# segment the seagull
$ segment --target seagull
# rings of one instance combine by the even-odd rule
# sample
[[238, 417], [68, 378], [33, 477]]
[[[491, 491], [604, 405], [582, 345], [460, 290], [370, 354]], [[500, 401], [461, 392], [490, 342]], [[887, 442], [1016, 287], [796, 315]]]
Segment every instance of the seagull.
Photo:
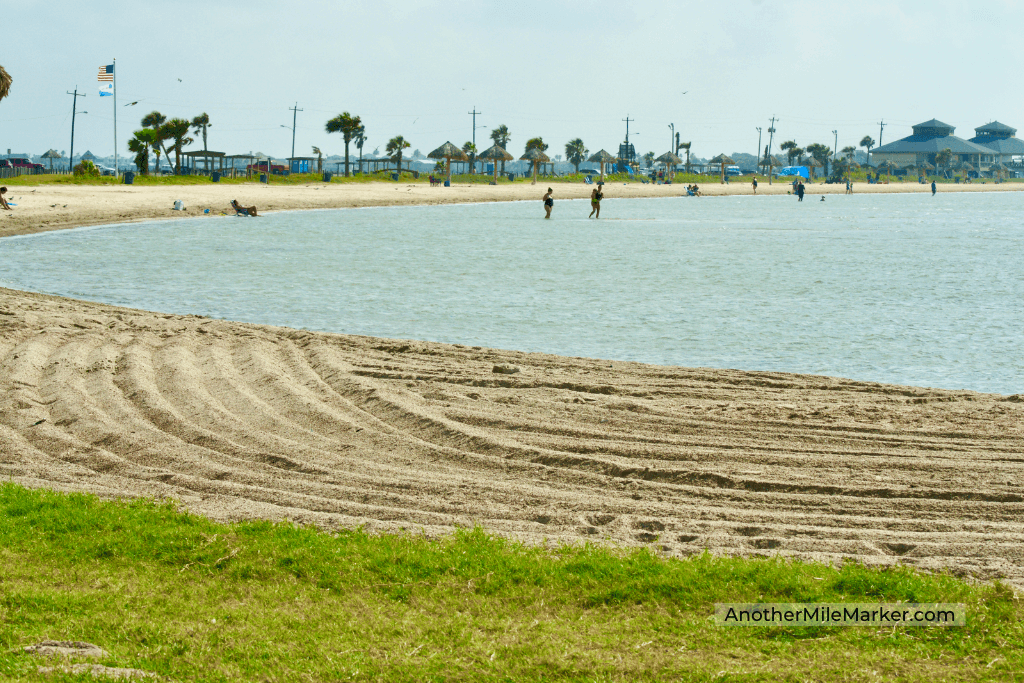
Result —
[[684, 94], [684, 95], [688, 93], [688, 91], [683, 91], [682, 94]]
[[135, 101], [124, 105], [126, 107], [135, 105], [139, 103], [139, 101]]
[[177, 79], [178, 82], [182, 82], [182, 79], [180, 78]]

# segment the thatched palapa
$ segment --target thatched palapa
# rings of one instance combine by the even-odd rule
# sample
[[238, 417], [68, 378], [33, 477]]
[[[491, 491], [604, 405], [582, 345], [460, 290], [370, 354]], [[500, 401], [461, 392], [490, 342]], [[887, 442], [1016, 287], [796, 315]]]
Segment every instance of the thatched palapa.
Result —
[[668, 167], [670, 180], [672, 178], [675, 165], [682, 163], [682, 159], [670, 151], [655, 159], [656, 162], [664, 163]]
[[533, 166], [533, 179], [532, 184], [536, 184], [538, 164], [543, 163], [549, 163], [550, 159], [543, 151], [537, 148], [529, 148], [519, 160], [527, 160], [532, 162]]
[[602, 148], [600, 151], [592, 155], [588, 160], [588, 162], [600, 163], [600, 175], [603, 182], [604, 175], [604, 165], [607, 163], [614, 163], [617, 159]]
[[451, 160], [467, 161], [468, 157], [460, 148], [454, 145], [450, 141], [446, 141], [443, 145], [428, 154], [428, 158], [437, 159], [445, 159], [447, 170], [447, 180], [450, 186], [451, 176]]
[[498, 144], [495, 144], [476, 157], [485, 160], [489, 160], [493, 161], [494, 169], [494, 184], [497, 184], [498, 164], [499, 161], [510, 161], [515, 158]]
[[0, 100], [1, 100], [8, 96], [11, 85], [13, 80], [9, 73], [0, 65]]
[[724, 184], [725, 180], [725, 165], [732, 165], [736, 162], [732, 158], [725, 154], [720, 154], [710, 160], [709, 164], [720, 164], [721, 173], [720, 182]]

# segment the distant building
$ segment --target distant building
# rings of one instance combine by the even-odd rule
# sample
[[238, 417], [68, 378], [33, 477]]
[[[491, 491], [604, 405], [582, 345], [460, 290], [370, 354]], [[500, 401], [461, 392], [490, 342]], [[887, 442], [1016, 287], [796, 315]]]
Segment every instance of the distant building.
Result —
[[913, 126], [913, 135], [873, 149], [871, 153], [872, 161], [876, 166], [888, 160], [900, 167], [905, 167], [926, 161], [935, 166], [935, 155], [947, 148], [951, 150], [953, 157], [952, 163], [961, 162], [971, 163], [977, 171], [986, 171], [996, 160], [998, 153], [991, 148], [953, 136], [954, 127], [932, 118], [932, 120]]
[[976, 136], [969, 141], [992, 150], [999, 161], [1008, 164], [1024, 159], [1024, 141], [1015, 137], [1016, 129], [996, 121], [975, 128]]

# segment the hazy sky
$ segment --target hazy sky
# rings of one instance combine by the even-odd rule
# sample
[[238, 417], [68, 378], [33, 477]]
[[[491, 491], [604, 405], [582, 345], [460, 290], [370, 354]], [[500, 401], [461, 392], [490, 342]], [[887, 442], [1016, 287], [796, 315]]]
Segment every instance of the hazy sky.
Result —
[[325, 121], [344, 110], [363, 117], [370, 151], [400, 133], [424, 154], [448, 140], [460, 145], [473, 136], [471, 110], [478, 109], [477, 146], [489, 146], [489, 130], [503, 123], [513, 132], [509, 151], [519, 157], [528, 138], [541, 135], [557, 155], [572, 137], [581, 137], [589, 149], [616, 151], [630, 117], [630, 137], [639, 152], [669, 150], [671, 122], [699, 156], [757, 151], [758, 125], [767, 132], [770, 117], [778, 116], [775, 151], [782, 140], [831, 143], [836, 128], [840, 149], [868, 134], [878, 140], [880, 119], [887, 123], [883, 143], [909, 135], [911, 125], [934, 117], [955, 126], [960, 137], [973, 137], [973, 128], [995, 119], [1024, 130], [1024, 95], [1015, 77], [1024, 25], [1024, 3], [1003, 0], [903, 2], [897, 0], [684, 2], [391, 0], [385, 1], [156, 0], [114, 1], [23, 0], [4, 3], [5, 42], [0, 61], [15, 79], [9, 98], [0, 102], [0, 151], [38, 152], [69, 149], [72, 89], [81, 91], [74, 149], [104, 155], [113, 153], [112, 100], [97, 97], [97, 68], [117, 58], [119, 154], [128, 155], [125, 143], [143, 115], [155, 109], [168, 116], [188, 118], [205, 111], [212, 117], [208, 148], [229, 153], [261, 151], [277, 157], [291, 154], [291, 105], [299, 103], [296, 154], [307, 155], [314, 144], [329, 154], [344, 152], [341, 137], [324, 133]]

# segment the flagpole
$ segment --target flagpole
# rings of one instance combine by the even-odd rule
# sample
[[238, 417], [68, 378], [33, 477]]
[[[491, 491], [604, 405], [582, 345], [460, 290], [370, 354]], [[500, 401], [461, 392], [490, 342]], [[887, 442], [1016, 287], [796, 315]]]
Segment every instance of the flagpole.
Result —
[[114, 126], [114, 159], [115, 163], [114, 170], [114, 177], [118, 179], [119, 175], [117, 149], [117, 137], [116, 114], [117, 110], [116, 91], [116, 58], [114, 58], [113, 89], [113, 104], [114, 114], [113, 118]]

